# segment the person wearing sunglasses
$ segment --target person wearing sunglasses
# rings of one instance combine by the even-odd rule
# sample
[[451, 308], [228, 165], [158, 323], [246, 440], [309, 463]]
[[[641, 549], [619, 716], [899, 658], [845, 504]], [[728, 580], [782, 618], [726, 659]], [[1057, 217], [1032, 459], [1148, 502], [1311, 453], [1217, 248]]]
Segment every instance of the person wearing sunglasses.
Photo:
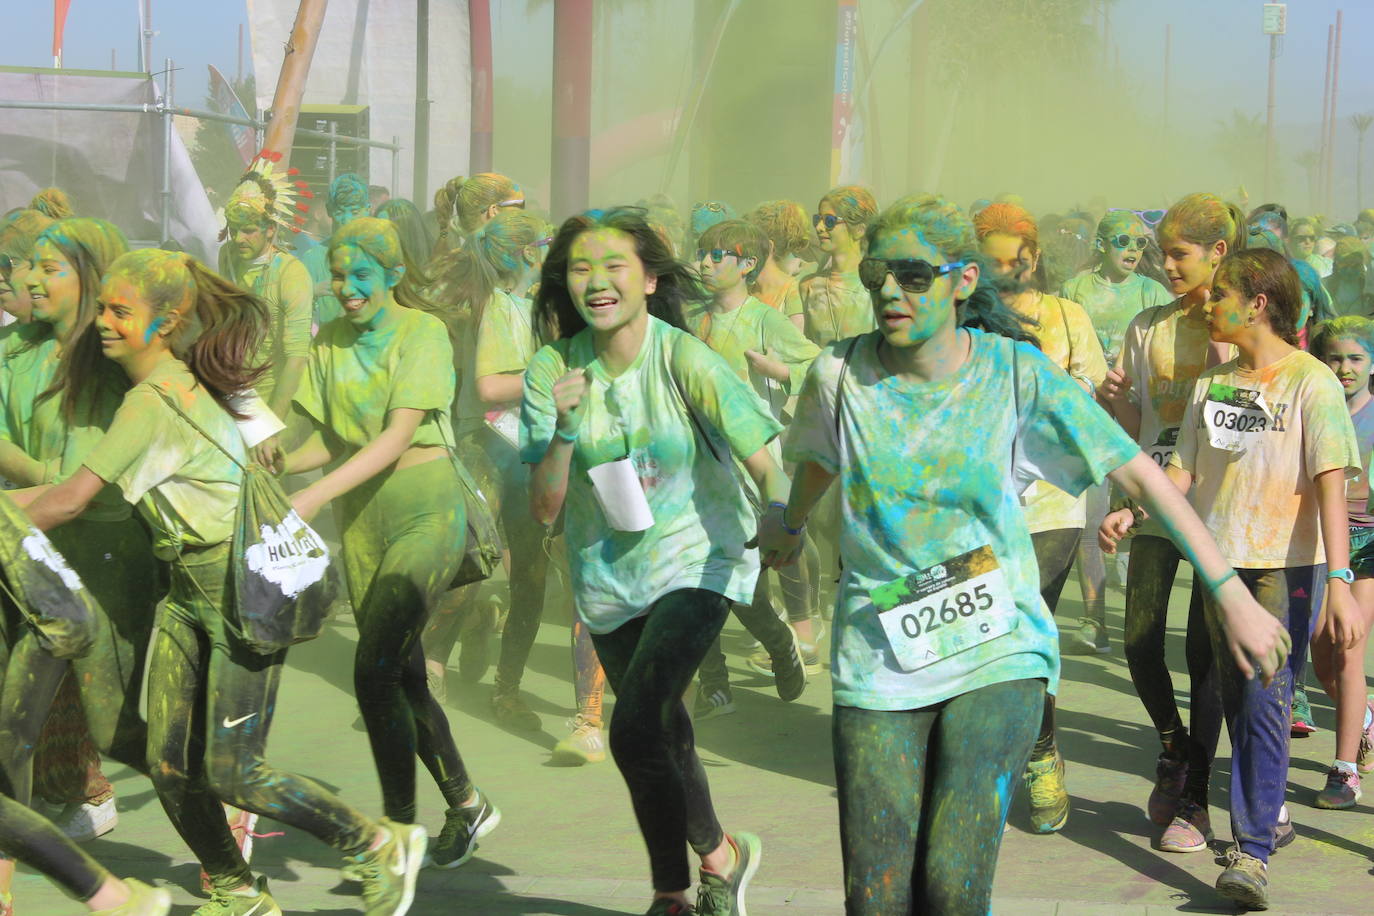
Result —
[[1285, 210], [1278, 204], [1265, 204], [1250, 215], [1247, 227], [1247, 248], [1268, 248], [1286, 256], [1299, 277], [1302, 293], [1302, 310], [1298, 319], [1299, 345], [1306, 349], [1308, 329], [1310, 325], [1328, 320], [1334, 316], [1331, 299], [1317, 270], [1302, 259], [1292, 256], [1288, 250], [1289, 226]]
[[1318, 221], [1311, 217], [1301, 217], [1290, 222], [1290, 232], [1288, 238], [1288, 254], [1292, 259], [1304, 261], [1316, 271], [1324, 279], [1329, 276], [1332, 270], [1332, 260], [1317, 253], [1317, 244], [1320, 233]]
[[842, 551], [844, 573], [834, 619], [832, 732], [848, 916], [897, 916], [920, 913], [987, 913], [1008, 807], [1035, 740], [1046, 694], [1058, 690], [1059, 660], [1053, 621], [1040, 596], [1036, 559], [1018, 492], [1037, 475], [1074, 494], [1108, 476], [1166, 520], [1219, 597], [1221, 616], [1239, 665], [1248, 670], [1253, 655], [1268, 678], [1283, 661], [1285, 632], [1229, 573], [1206, 529], [1164, 475], [1069, 376], [1036, 348], [1030, 327], [987, 285], [972, 225], [958, 208], [941, 198], [921, 194], [894, 202], [872, 225], [867, 256], [860, 266], [879, 330], [827, 345], [808, 372], [783, 452], [800, 464], [783, 511], [765, 516], [758, 537], [766, 565], [792, 563], [815, 500], [838, 478], [844, 512]]
[[871, 191], [860, 186], [841, 186], [831, 190], [821, 199], [812, 220], [819, 248], [828, 260], [820, 270], [800, 281], [800, 292], [806, 336], [819, 346], [873, 329], [873, 321], [867, 293], [858, 279], [857, 266], [862, 254], [866, 223], [877, 215], [877, 203]]
[[434, 194], [434, 203], [439, 225], [439, 236], [434, 249], [435, 256], [462, 245], [464, 237], [495, 217], [499, 213], [508, 209], [522, 209], [525, 205], [525, 196], [519, 185], [509, 177], [500, 173], [488, 172], [466, 177], [458, 176], [450, 180]]
[[[979, 245], [1006, 305], [1035, 329], [1043, 353], [1088, 393], [1106, 377], [1107, 365], [1089, 316], [1077, 302], [1042, 293], [1035, 282], [1041, 260], [1037, 222], [1023, 207], [998, 202], [981, 211], [973, 222]], [[1086, 498], [1037, 480], [1021, 496], [1039, 571], [1041, 597], [1052, 614], [1057, 611], [1060, 595], [1069, 575], [1086, 523]], [[1038, 833], [1051, 833], [1063, 828], [1069, 814], [1069, 798], [1064, 784], [1065, 764], [1056, 742], [1054, 695], [1045, 696], [1041, 727], [1024, 776], [1028, 789], [1032, 825]], [[1092, 588], [1085, 590], [1084, 617], [1097, 626], [1093, 647], [1105, 643], [1105, 607], [1101, 593], [1105, 571], [1100, 565], [1090, 577]]]

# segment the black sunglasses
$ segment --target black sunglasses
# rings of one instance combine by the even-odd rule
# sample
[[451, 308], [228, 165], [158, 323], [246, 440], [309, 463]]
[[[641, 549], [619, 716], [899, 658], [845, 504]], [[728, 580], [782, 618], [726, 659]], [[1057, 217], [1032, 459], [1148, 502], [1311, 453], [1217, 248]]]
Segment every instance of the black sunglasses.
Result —
[[895, 259], [863, 258], [858, 265], [858, 273], [861, 284], [870, 291], [879, 291], [883, 286], [889, 273], [893, 276], [899, 286], [905, 291], [918, 293], [928, 291], [936, 278], [960, 269], [967, 263], [960, 261], [936, 266], [922, 259]]
[[1315, 242], [1316, 238], [1315, 235], [1299, 234], [1292, 237], [1294, 242], [1302, 243], [1307, 242]]
[[699, 262], [709, 255], [711, 260], [715, 264], [720, 264], [727, 255], [735, 257], [738, 260], [744, 258], [740, 246], [733, 249], [723, 249], [719, 248], [709, 249], [697, 249], [696, 254], [696, 261]]
[[1144, 251], [1148, 244], [1148, 238], [1143, 236], [1139, 237], [1133, 237], [1123, 233], [1109, 238], [1113, 246], [1119, 249], [1123, 249], [1133, 248], [1136, 250]]

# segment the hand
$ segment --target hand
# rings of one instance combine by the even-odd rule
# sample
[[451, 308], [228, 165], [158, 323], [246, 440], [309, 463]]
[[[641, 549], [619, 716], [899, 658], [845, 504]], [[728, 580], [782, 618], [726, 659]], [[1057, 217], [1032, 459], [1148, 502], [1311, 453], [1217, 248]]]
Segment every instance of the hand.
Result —
[[764, 513], [759, 523], [758, 534], [747, 546], [758, 546], [760, 553], [761, 563], [766, 568], [778, 569], [795, 563], [802, 549], [802, 535], [794, 535], [788, 532], [784, 526], [783, 519], [784, 510], [777, 506], [770, 506]]
[[755, 350], [746, 350], [744, 354], [752, 369], [758, 373], [783, 385], [790, 381], [790, 373], [787, 366], [774, 356], [774, 352], [770, 347], [765, 355]]
[[307, 523], [312, 522], [324, 505], [313, 493], [310, 486], [292, 495], [291, 500], [292, 506], [301, 519]]
[[1099, 398], [1108, 403], [1120, 402], [1126, 399], [1131, 388], [1131, 380], [1122, 369], [1112, 368], [1108, 372], [1097, 392]]
[[1364, 638], [1367, 628], [1364, 616], [1358, 605], [1348, 584], [1338, 579], [1329, 579], [1327, 585], [1325, 606], [1318, 621], [1317, 629], [1337, 650], [1354, 648]]
[[1292, 649], [1291, 638], [1286, 628], [1280, 620], [1260, 606], [1248, 589], [1236, 576], [1225, 582], [1216, 598], [1219, 608], [1219, 616], [1231, 654], [1240, 672], [1248, 679], [1259, 675], [1266, 687], [1278, 671], [1283, 668]]
[[565, 434], [571, 436], [577, 433], [585, 411], [585, 399], [590, 383], [590, 371], [586, 369], [577, 369], [567, 373], [556, 382], [553, 388], [553, 395], [557, 419], [557, 426]]
[[260, 443], [252, 449], [252, 459], [261, 466], [274, 474], [281, 474], [283, 470], [283, 464], [286, 452], [281, 448], [278, 436], [273, 436]]
[[1135, 522], [1134, 513], [1128, 507], [1109, 513], [1105, 518], [1099, 529], [1098, 535], [1099, 545], [1105, 554], [1112, 555], [1116, 553], [1117, 544], [1128, 535]]

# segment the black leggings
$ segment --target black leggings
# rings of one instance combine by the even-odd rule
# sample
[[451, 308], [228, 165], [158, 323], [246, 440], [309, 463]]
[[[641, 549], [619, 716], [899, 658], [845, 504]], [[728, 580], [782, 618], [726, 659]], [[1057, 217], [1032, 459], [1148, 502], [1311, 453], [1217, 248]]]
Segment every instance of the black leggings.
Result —
[[627, 785], [640, 829], [649, 852], [653, 887], [658, 892], [684, 891], [692, 884], [684, 843], [688, 843], [700, 856], [715, 851], [725, 836], [713, 810], [705, 772], [695, 750], [691, 720], [681, 698], [729, 612], [729, 601], [721, 594], [701, 589], [679, 589], [660, 597], [645, 613], [609, 633], [591, 636], [616, 698], [610, 724], [609, 742], [612, 755]]
[[108, 872], [69, 839], [50, 821], [10, 797], [12, 788], [0, 773], [0, 853], [38, 870], [75, 898], [84, 902], [94, 895], [109, 876]]
[[[1083, 529], [1056, 529], [1031, 534], [1032, 541], [1038, 565], [1042, 599], [1052, 614], [1056, 612], [1058, 602], [1068, 578]], [[1031, 755], [1031, 760], [1041, 760], [1053, 755], [1055, 747], [1055, 720], [1056, 698], [1046, 692], [1043, 708], [1040, 731]]]
[[1190, 732], [1184, 729], [1175, 699], [1172, 681], [1164, 653], [1169, 597], [1182, 556], [1172, 542], [1160, 536], [1138, 535], [1133, 540], [1128, 569], [1125, 600], [1125, 654], [1133, 684], [1166, 749], [1190, 761], [1186, 796], [1203, 805], [1207, 804], [1207, 784], [1223, 721], [1221, 696], [1213, 661], [1213, 651], [1206, 624], [1200, 587], [1194, 582], [1188, 613], [1185, 652], [1190, 682]]
[[832, 726], [847, 916], [900, 916], [904, 914], [987, 914], [1005, 820], [1017, 780], [1027, 762], [1045, 692], [1044, 680], [1016, 680], [983, 687], [931, 707], [899, 711], [880, 711], [834, 706]]

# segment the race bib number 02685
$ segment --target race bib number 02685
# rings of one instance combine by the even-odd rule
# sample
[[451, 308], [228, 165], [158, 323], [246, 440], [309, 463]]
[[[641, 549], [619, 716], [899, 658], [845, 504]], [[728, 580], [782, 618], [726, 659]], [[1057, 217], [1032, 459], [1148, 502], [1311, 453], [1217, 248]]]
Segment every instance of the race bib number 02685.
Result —
[[982, 547], [870, 590], [885, 634], [901, 669], [915, 671], [1013, 631], [1019, 622], [1018, 611], [1004, 574], [989, 546]]

